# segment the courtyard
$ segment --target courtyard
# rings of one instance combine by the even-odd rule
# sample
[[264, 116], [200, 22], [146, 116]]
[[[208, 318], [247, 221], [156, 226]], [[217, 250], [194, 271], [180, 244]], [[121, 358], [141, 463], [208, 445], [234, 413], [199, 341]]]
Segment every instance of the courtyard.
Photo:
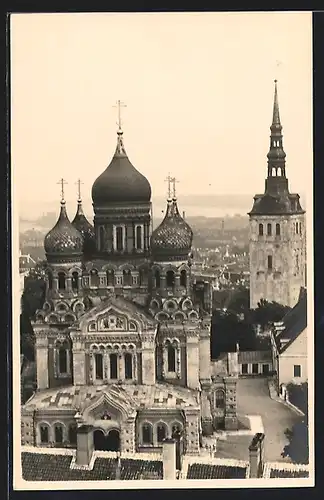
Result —
[[[258, 415], [261, 417], [265, 435], [265, 461], [288, 461], [280, 456], [287, 441], [284, 432], [286, 428], [291, 428], [300, 418], [296, 413], [282, 403], [272, 400], [269, 395], [268, 384], [266, 378], [241, 378], [238, 380], [237, 393], [238, 416], [254, 416]], [[253, 435], [229, 435], [223, 440], [218, 440], [216, 456], [227, 458], [235, 458], [243, 460], [248, 460], [248, 448]]]

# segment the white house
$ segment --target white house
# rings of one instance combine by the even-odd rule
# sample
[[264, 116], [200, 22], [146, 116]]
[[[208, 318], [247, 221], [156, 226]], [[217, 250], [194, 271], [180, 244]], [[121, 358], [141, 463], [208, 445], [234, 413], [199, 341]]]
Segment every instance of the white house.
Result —
[[285, 316], [281, 322], [275, 325], [271, 335], [273, 358], [273, 362], [277, 375], [279, 388], [284, 384], [295, 383], [297, 384], [307, 382], [308, 378], [307, 363], [307, 296], [306, 289], [302, 288], [300, 294], [297, 304]]

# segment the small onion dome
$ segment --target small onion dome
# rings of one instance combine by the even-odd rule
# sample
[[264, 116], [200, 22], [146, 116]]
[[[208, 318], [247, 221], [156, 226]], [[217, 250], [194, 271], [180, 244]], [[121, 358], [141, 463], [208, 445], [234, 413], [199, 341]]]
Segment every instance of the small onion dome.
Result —
[[117, 134], [117, 145], [115, 153], [109, 165], [106, 169], [95, 181], [92, 188], [92, 197], [94, 205], [103, 205], [118, 202], [150, 202], [151, 196], [151, 188], [147, 179], [133, 166], [129, 160], [124, 147], [123, 138], [123, 133], [120, 129]]
[[78, 203], [77, 211], [75, 217], [72, 222], [72, 224], [81, 234], [83, 238], [83, 250], [84, 254], [88, 255], [92, 254], [95, 250], [95, 233], [94, 228], [89, 222], [85, 216], [83, 211], [82, 204], [81, 200], [79, 198]]
[[77, 257], [80, 258], [82, 254], [83, 244], [83, 238], [79, 231], [72, 225], [67, 215], [65, 201], [62, 199], [60, 214], [57, 222], [53, 228], [49, 231], [45, 237], [44, 244], [45, 252], [48, 258], [73, 258]]
[[153, 232], [151, 238], [151, 249], [154, 256], [158, 256], [162, 260], [166, 257], [172, 257], [175, 259], [183, 258], [187, 259], [191, 250], [193, 235], [192, 229], [190, 227], [181, 216], [178, 209], [176, 199], [174, 198], [167, 201], [167, 212], [162, 222]]

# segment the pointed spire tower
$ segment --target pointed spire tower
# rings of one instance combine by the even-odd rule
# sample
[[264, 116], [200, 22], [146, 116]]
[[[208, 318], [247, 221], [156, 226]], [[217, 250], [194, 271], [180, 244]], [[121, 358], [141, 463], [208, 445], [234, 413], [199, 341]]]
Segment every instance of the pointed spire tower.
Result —
[[270, 137], [270, 148], [267, 156], [268, 160], [268, 173], [266, 183], [266, 191], [271, 192], [288, 192], [288, 180], [286, 177], [285, 161], [286, 157], [283, 147], [283, 140], [282, 127], [280, 117], [278, 96], [277, 79], [275, 82], [274, 98], [272, 123], [270, 128], [271, 132]]
[[95, 232], [93, 226], [89, 222], [85, 216], [83, 210], [81, 194], [81, 181], [80, 179], [77, 181], [78, 189], [77, 212], [72, 222], [73, 226], [80, 232], [83, 238], [83, 249], [84, 257], [87, 259], [91, 258], [95, 251]]
[[301, 286], [305, 286], [306, 267], [305, 212], [301, 207], [299, 193], [290, 193], [286, 173], [286, 156], [283, 146], [283, 138], [279, 107], [277, 81], [275, 80], [274, 98], [269, 151], [267, 155], [268, 163], [264, 194], [255, 195], [252, 209], [249, 214], [250, 220], [250, 307], [255, 308], [261, 299], [277, 302], [292, 307], [297, 303]]

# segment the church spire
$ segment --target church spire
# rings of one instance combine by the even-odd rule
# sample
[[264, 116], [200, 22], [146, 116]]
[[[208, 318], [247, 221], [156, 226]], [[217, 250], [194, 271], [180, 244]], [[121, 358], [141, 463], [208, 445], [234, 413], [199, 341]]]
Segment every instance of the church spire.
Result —
[[124, 146], [123, 137], [122, 123], [121, 114], [121, 108], [124, 107], [128, 107], [121, 101], [119, 99], [113, 107], [117, 108], [118, 115], [117, 116], [117, 124], [118, 128], [117, 133], [117, 145], [116, 149], [115, 156], [127, 156], [126, 151]]
[[274, 80], [275, 85], [274, 98], [273, 113], [273, 117], [272, 121], [271, 130], [282, 128], [281, 126], [279, 108], [278, 95], [277, 84], [277, 80]]
[[275, 80], [273, 111], [272, 123], [270, 129], [271, 132], [270, 137], [270, 148], [267, 156], [268, 160], [268, 180], [276, 178], [274, 180], [270, 180], [269, 185], [277, 189], [279, 185], [283, 188], [286, 183], [285, 161], [286, 155], [283, 148], [283, 142], [282, 127], [280, 119], [279, 104], [278, 95], [277, 80]]

